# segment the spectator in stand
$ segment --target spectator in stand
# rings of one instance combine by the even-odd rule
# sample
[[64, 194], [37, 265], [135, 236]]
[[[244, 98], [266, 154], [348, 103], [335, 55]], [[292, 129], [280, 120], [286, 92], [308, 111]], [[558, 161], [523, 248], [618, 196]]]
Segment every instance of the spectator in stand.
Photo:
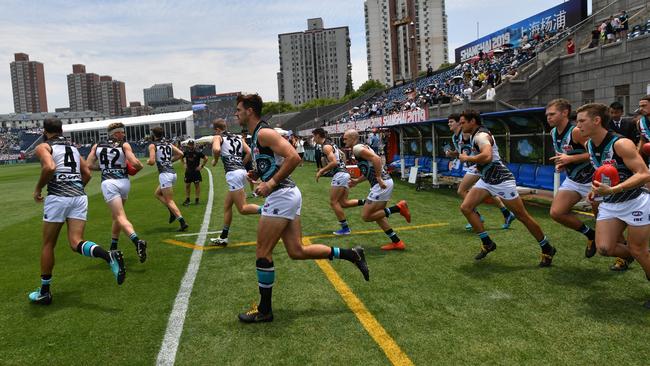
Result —
[[567, 46], [567, 55], [571, 55], [575, 53], [575, 44], [573, 40], [573, 38], [568, 38], [566, 48]]
[[620, 25], [619, 30], [619, 39], [626, 39], [627, 37], [629, 26], [629, 17], [624, 9], [619, 17], [619, 21]]
[[599, 44], [600, 39], [601, 35], [601, 30], [599, 26], [596, 26], [594, 30], [592, 30], [591, 35], [592, 33], [591, 41], [589, 44], [588, 48], [593, 48], [598, 46]]
[[613, 38], [617, 41], [619, 40], [620, 32], [620, 21], [618, 16], [612, 16], [610, 21], [612, 34]]
[[426, 76], [429, 77], [431, 77], [433, 74], [433, 69], [429, 63], [427, 66], [427, 72]]
[[486, 94], [486, 100], [495, 100], [495, 97], [496, 93], [494, 85], [490, 84], [489, 85]]

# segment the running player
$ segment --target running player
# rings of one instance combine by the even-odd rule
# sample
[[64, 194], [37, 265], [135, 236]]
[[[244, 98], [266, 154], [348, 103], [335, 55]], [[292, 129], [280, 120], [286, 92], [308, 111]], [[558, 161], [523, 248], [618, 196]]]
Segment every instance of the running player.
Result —
[[369, 281], [369, 273], [362, 247], [347, 249], [316, 244], [303, 246], [300, 216], [302, 200], [301, 193], [289, 175], [300, 163], [300, 158], [293, 147], [264, 121], [260, 119], [262, 107], [262, 99], [256, 95], [240, 95], [237, 99], [237, 107], [235, 115], [242, 126], [246, 126], [248, 131], [252, 131], [252, 143], [251, 148], [255, 169], [249, 178], [262, 181], [255, 189], [259, 195], [266, 197], [257, 229], [256, 262], [258, 285], [261, 298], [258, 306], [256, 305], [250, 310], [239, 315], [239, 320], [246, 323], [268, 322], [273, 320], [272, 307], [272, 291], [275, 275], [272, 253], [277, 243], [281, 239], [290, 258], [297, 260], [335, 258], [351, 261], [362, 273], [365, 280]]
[[111, 250], [117, 250], [120, 231], [124, 231], [134, 244], [138, 256], [141, 263], [145, 262], [147, 242], [139, 238], [127, 216], [124, 208], [130, 189], [130, 184], [127, 171], [127, 163], [139, 171], [143, 166], [134, 154], [129, 143], [125, 141], [125, 132], [124, 123], [111, 123], [107, 128], [109, 139], [92, 146], [87, 162], [90, 167], [94, 167], [97, 162], [102, 176], [101, 188], [105, 200], [111, 210], [112, 216], [112, 229]]
[[[593, 103], [584, 105], [578, 109], [577, 126], [583, 136], [588, 137], [587, 147], [592, 165], [597, 168], [605, 164], [611, 164], [617, 169], [620, 181], [617, 185], [610, 186], [604, 182], [593, 182], [590, 199], [600, 195], [604, 200], [599, 206], [596, 228], [596, 245], [600, 254], [604, 256], [615, 256], [623, 258], [634, 257], [644, 270], [646, 277], [650, 282], [650, 255], [648, 251], [648, 243], [650, 239], [650, 196], [643, 186], [650, 181], [650, 173], [632, 141], [607, 131], [609, 118], [608, 109], [606, 105]], [[627, 230], [627, 246], [619, 240], [626, 228]], [[650, 301], [646, 301], [645, 306], [650, 308]]]
[[410, 224], [411, 218], [409, 209], [406, 201], [402, 200], [395, 205], [388, 208], [386, 206], [391, 197], [393, 188], [393, 181], [383, 168], [380, 157], [367, 145], [358, 143], [359, 139], [359, 135], [356, 130], [351, 129], [344, 132], [343, 140], [347, 147], [352, 149], [362, 176], [355, 178], [351, 178], [349, 184], [350, 188], [367, 179], [372, 189], [366, 199], [362, 212], [362, 219], [366, 222], [375, 221], [392, 241], [391, 243], [381, 246], [381, 250], [405, 250], [405, 245], [393, 230], [389, 224], [387, 218], [394, 213], [400, 213]]
[[555, 156], [551, 157], [558, 171], [566, 171], [567, 177], [559, 188], [557, 194], [554, 198], [550, 210], [550, 216], [557, 222], [581, 233], [587, 238], [587, 244], [585, 250], [585, 257], [590, 258], [596, 254], [595, 238], [595, 230], [589, 227], [581, 221], [571, 211], [574, 205], [587, 196], [591, 190], [591, 186], [594, 170], [589, 161], [589, 154], [585, 148], [587, 138], [581, 135], [579, 130], [568, 121], [571, 113], [571, 103], [565, 99], [556, 99], [549, 102], [546, 107], [546, 117], [549, 124], [552, 128], [551, 135]]
[[[88, 207], [88, 200], [83, 187], [91, 178], [90, 170], [78, 151], [68, 140], [61, 136], [62, 132], [62, 121], [55, 118], [49, 118], [44, 121], [44, 142], [38, 145], [35, 150], [35, 154], [41, 162], [41, 174], [33, 194], [34, 200], [38, 203], [44, 202], [43, 229], [43, 245], [40, 264], [41, 270], [41, 287], [27, 295], [30, 301], [37, 304], [49, 305], [52, 301], [52, 293], [50, 289], [54, 264], [54, 251], [63, 223], [67, 222], [67, 234], [69, 244], [72, 250], [77, 252], [84, 256], [100, 258], [107, 262], [116, 279], [118, 284], [122, 284], [125, 278], [125, 270], [122, 253], [118, 251], [107, 251], [94, 242], [83, 239], [85, 225]], [[42, 198], [42, 188], [47, 185], [48, 197]]]
[[[226, 121], [222, 119], [218, 119], [213, 122], [213, 126], [216, 134], [213, 139], [212, 147], [213, 157], [213, 167], [218, 161], [220, 156], [224, 165], [226, 182], [229, 190], [224, 202], [224, 222], [220, 237], [210, 239], [213, 244], [220, 246], [227, 246], [229, 230], [232, 220], [232, 206], [235, 205], [240, 214], [245, 215], [256, 214], [260, 212], [260, 206], [252, 204], [247, 204], [246, 200], [245, 187], [247, 180], [247, 172], [244, 166], [244, 161], [249, 161], [251, 152], [249, 147], [240, 135], [233, 134], [227, 131]], [[244, 159], [241, 158], [245, 155]]]
[[[452, 139], [453, 149], [446, 151], [447, 157], [456, 158], [463, 152], [467, 154], [471, 154], [471, 147], [469, 143], [469, 136], [463, 133], [461, 127], [459, 114], [451, 114], [448, 118], [448, 125], [452, 133]], [[464, 175], [458, 187], [457, 193], [463, 200], [471, 188], [480, 178], [480, 174], [477, 170], [475, 164], [459, 163], [463, 165]], [[494, 197], [495, 202], [504, 217], [503, 229], [508, 229], [513, 221], [515, 220], [515, 216], [506, 208], [502, 200], [498, 197]], [[475, 212], [482, 222], [485, 221], [477, 210]], [[468, 223], [465, 228], [472, 231], [472, 226]]]
[[365, 200], [348, 200], [350, 175], [346, 168], [345, 162], [341, 155], [341, 152], [331, 139], [327, 138], [327, 132], [321, 128], [317, 128], [312, 131], [314, 142], [322, 146], [322, 153], [328, 163], [316, 172], [316, 182], [324, 174], [333, 170], [335, 174], [332, 178], [330, 192], [330, 206], [334, 212], [342, 228], [332, 233], [336, 235], [349, 235], [351, 232], [343, 209], [358, 206], [364, 206]]
[[460, 153], [459, 160], [475, 164], [481, 176], [477, 183], [471, 188], [460, 207], [461, 211], [472, 225], [482, 242], [480, 251], [475, 257], [476, 261], [486, 257], [488, 253], [496, 249], [496, 244], [491, 240], [480, 219], [474, 212], [475, 208], [489, 196], [499, 196], [510, 211], [519, 219], [538, 242], [542, 252], [539, 267], [549, 267], [557, 250], [548, 241], [537, 222], [530, 216], [517, 192], [515, 178], [500, 158], [497, 146], [489, 130], [483, 126], [479, 112], [472, 110], [468, 110], [461, 113], [460, 121], [463, 132], [471, 134], [470, 143], [472, 154]]
[[177, 176], [172, 164], [183, 157], [182, 151], [172, 144], [164, 140], [163, 131], [162, 127], [155, 127], [151, 129], [153, 141], [148, 147], [149, 153], [148, 165], [156, 165], [159, 172], [159, 184], [155, 192], [156, 198], [170, 211], [169, 223], [171, 224], [174, 220], [178, 220], [180, 225], [179, 231], [185, 231], [189, 227], [185, 221], [173, 198], [173, 186], [176, 182]]
[[191, 184], [194, 183], [195, 191], [195, 204], [199, 204], [200, 190], [200, 186], [202, 179], [201, 171], [207, 162], [208, 159], [201, 150], [196, 148], [195, 141], [190, 139], [187, 143], [187, 147], [183, 153], [182, 161], [185, 169], [185, 174], [184, 178], [186, 199], [183, 203], [184, 206], [190, 206], [190, 198]]

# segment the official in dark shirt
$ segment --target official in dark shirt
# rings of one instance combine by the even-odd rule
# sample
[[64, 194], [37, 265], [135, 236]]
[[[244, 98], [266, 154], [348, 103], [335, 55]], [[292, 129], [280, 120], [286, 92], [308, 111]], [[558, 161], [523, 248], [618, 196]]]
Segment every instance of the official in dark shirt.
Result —
[[623, 118], [623, 105], [618, 102], [614, 102], [609, 106], [610, 120], [608, 126], [608, 130], [612, 131], [625, 137], [631, 140], [637, 145], [639, 141], [639, 133], [636, 125], [632, 119], [628, 118]]
[[184, 176], [186, 199], [183, 203], [184, 207], [190, 205], [190, 196], [191, 184], [194, 183], [195, 189], [195, 204], [199, 204], [200, 190], [200, 183], [202, 180], [201, 170], [207, 162], [208, 159], [201, 150], [196, 148], [194, 140], [189, 140], [186, 149], [184, 150], [182, 162], [185, 168], [185, 178]]

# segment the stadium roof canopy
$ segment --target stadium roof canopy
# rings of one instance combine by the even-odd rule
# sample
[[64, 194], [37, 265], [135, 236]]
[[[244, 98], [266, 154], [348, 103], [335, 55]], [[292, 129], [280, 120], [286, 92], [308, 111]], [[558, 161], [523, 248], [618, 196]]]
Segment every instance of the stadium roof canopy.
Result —
[[62, 125], [64, 133], [95, 130], [102, 129], [106, 129], [109, 124], [121, 122], [126, 126], [147, 125], [178, 121], [185, 120], [193, 116], [193, 112], [191, 111], [184, 111], [169, 113], [149, 115], [134, 117], [111, 119], [73, 124]]

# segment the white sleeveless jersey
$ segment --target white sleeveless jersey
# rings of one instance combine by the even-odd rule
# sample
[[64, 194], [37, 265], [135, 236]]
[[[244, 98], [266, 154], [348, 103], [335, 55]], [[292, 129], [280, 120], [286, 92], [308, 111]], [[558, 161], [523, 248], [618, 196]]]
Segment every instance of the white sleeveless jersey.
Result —
[[80, 155], [76, 147], [72, 146], [72, 144], [63, 137], [58, 138], [47, 142], [50, 146], [52, 150], [52, 157], [56, 166], [55, 172], [51, 179], [47, 184], [48, 194], [53, 196], [72, 197], [81, 196], [85, 195], [81, 173]]
[[241, 169], [245, 170], [243, 162], [243, 144], [242, 137], [238, 135], [227, 133], [221, 135], [221, 150], [220, 155], [224, 166], [225, 172], [228, 172]]
[[171, 143], [164, 141], [155, 141], [153, 143], [156, 149], [156, 163], [159, 173], [175, 173], [172, 160], [173, 156], [173, 151]]
[[128, 179], [128, 175], [126, 172], [126, 158], [121, 144], [123, 143], [111, 140], [98, 143], [96, 150], [96, 154], [102, 174], [102, 180], [111, 179]]

